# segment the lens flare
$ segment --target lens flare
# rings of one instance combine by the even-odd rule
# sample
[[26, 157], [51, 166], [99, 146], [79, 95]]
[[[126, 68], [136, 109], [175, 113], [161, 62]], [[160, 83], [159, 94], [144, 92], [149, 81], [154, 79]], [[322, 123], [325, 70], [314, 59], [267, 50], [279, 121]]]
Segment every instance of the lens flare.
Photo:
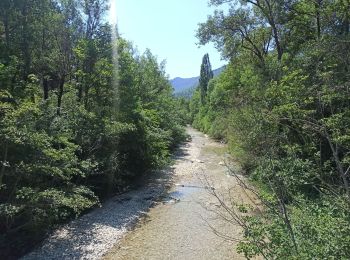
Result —
[[114, 26], [117, 24], [117, 10], [116, 1], [118, 0], [110, 0], [109, 3], [110, 7], [109, 12], [109, 23]]
[[119, 68], [118, 55], [118, 33], [117, 16], [117, 12], [116, 1], [118, 0], [109, 0], [109, 22], [111, 26], [112, 46], [112, 51], [113, 71], [112, 86], [113, 90], [114, 106], [114, 111], [113, 115], [116, 119], [117, 118], [119, 103], [119, 92], [118, 94], [119, 81], [118, 72]]

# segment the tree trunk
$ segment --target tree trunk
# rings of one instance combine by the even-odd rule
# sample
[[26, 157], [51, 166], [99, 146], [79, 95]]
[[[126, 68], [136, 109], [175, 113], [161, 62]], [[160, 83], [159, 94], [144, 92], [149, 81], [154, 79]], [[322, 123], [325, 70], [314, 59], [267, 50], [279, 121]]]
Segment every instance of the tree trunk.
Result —
[[334, 162], [335, 160], [336, 167], [340, 176], [341, 180], [342, 179], [346, 194], [347, 194], [348, 198], [348, 202], [350, 203], [350, 186], [347, 175], [349, 171], [345, 171], [343, 165], [339, 156], [338, 146], [332, 142], [332, 140], [328, 132], [325, 132], [325, 137], [326, 135], [327, 140], [332, 151]]
[[5, 173], [5, 169], [7, 160], [8, 152], [8, 146], [6, 141], [5, 140], [4, 155], [2, 162], [2, 165], [0, 173], [0, 190], [2, 185], [2, 180]]
[[63, 92], [64, 90], [65, 76], [63, 76], [60, 78], [59, 87], [57, 103], [57, 115], [59, 116], [61, 113], [61, 108]]
[[346, 35], [348, 35], [350, 31], [350, 12], [349, 7], [350, 9], [350, 4], [348, 1], [347, 11], [345, 15], [345, 18], [343, 22], [343, 33]]
[[272, 27], [273, 31], [273, 35], [275, 42], [278, 55], [278, 60], [281, 61], [283, 53], [282, 47], [280, 42], [278, 32], [275, 24], [273, 23], [275, 22], [272, 22], [273, 26]]
[[29, 45], [29, 38], [28, 34], [30, 33], [28, 26], [28, 7], [26, 2], [24, 2], [23, 7], [21, 11], [22, 19], [22, 50], [24, 63], [23, 74], [22, 76], [24, 80], [27, 80], [27, 77], [29, 73], [31, 61]]
[[85, 86], [84, 101], [84, 105], [85, 109], [89, 111], [88, 107], [89, 93], [89, 87], [87, 86]]
[[6, 50], [9, 51], [10, 43], [9, 34], [10, 36], [9, 32], [8, 15], [5, 15], [4, 19], [4, 23], [5, 37], [6, 46]]
[[44, 100], [47, 100], [49, 95], [49, 92], [48, 79], [44, 76], [42, 80], [43, 88], [43, 92]]
[[321, 29], [320, 14], [320, 10], [322, 2], [322, 0], [316, 0], [315, 4], [316, 16], [316, 25], [317, 35], [317, 39], [319, 40], [321, 36]]
[[83, 89], [81, 85], [81, 83], [78, 88], [78, 102], [81, 102], [82, 101]]
[[[273, 34], [273, 38], [274, 38], [278, 55], [278, 60], [281, 61], [283, 53], [283, 49], [280, 40], [279, 35], [274, 17], [271, 5], [269, 0], [265, 0], [266, 5], [268, 9], [268, 11], [267, 15], [266, 12], [262, 6], [260, 6], [260, 8], [262, 11], [267, 17], [267, 19], [272, 29]], [[260, 5], [259, 3], [258, 6]]]

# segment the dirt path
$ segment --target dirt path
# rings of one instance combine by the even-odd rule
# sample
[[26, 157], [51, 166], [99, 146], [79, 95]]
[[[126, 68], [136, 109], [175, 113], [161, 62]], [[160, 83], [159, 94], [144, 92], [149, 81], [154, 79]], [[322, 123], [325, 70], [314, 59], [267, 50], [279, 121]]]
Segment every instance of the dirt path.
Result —
[[213, 141], [201, 133], [191, 128], [186, 129], [193, 139], [183, 150], [183, 156], [179, 157], [173, 167], [175, 184], [166, 197], [148, 212], [147, 216], [142, 220], [134, 230], [130, 232], [106, 255], [105, 259], [199, 259], [244, 259], [234, 251], [237, 242], [229, 242], [214, 234], [210, 226], [221, 232], [237, 239], [240, 239], [240, 227], [230, 225], [215, 214], [220, 203], [207, 191], [208, 186], [224, 196], [230, 191], [230, 196], [235, 198], [236, 202], [242, 201], [246, 203], [247, 199], [233, 177], [229, 176], [226, 168], [223, 164], [226, 146]]

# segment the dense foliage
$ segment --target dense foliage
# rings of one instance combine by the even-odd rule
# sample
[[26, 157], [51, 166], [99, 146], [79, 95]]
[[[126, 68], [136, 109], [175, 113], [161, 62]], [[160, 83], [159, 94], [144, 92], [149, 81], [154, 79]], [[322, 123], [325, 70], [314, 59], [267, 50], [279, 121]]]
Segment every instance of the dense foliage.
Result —
[[100, 199], [122, 190], [142, 174], [167, 162], [169, 153], [184, 137], [182, 125], [184, 121], [179, 112], [180, 103], [172, 97], [172, 90], [164, 71], [164, 64], [159, 64], [149, 50], [140, 56], [128, 42], [121, 38], [112, 40], [113, 29], [104, 19], [108, 6], [105, 0], [0, 0], [0, 234], [0, 255], [5, 256], [10, 252], [19, 254], [26, 249], [25, 245], [39, 237], [51, 226], [78, 215], [84, 211], [99, 204]]
[[269, 259], [350, 259], [350, 186], [350, 34], [350, 2], [343, 0], [292, 0], [288, 1], [272, 0], [212, 0], [211, 4], [218, 6], [224, 4], [229, 7], [227, 11], [217, 11], [204, 23], [200, 24], [197, 35], [202, 45], [212, 41], [230, 62], [223, 74], [209, 82], [205, 102], [201, 102], [201, 89], [196, 90], [190, 104], [190, 115], [194, 126], [216, 138], [226, 140], [229, 144], [231, 152], [238, 158], [251, 178], [262, 188], [261, 198], [266, 208], [262, 214], [244, 217], [245, 238], [240, 244], [239, 250], [248, 258], [259, 254]]

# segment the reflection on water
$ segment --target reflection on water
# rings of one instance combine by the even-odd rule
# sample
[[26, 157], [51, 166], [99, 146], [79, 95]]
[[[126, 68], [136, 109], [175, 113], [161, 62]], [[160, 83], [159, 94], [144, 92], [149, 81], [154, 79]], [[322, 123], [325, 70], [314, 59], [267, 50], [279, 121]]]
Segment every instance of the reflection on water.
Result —
[[185, 201], [186, 197], [190, 195], [194, 192], [199, 188], [201, 188], [202, 187], [192, 186], [188, 186], [180, 185], [182, 186], [177, 186], [176, 190], [173, 191], [167, 194], [167, 196], [163, 199], [163, 203], [174, 203], [182, 201]]

